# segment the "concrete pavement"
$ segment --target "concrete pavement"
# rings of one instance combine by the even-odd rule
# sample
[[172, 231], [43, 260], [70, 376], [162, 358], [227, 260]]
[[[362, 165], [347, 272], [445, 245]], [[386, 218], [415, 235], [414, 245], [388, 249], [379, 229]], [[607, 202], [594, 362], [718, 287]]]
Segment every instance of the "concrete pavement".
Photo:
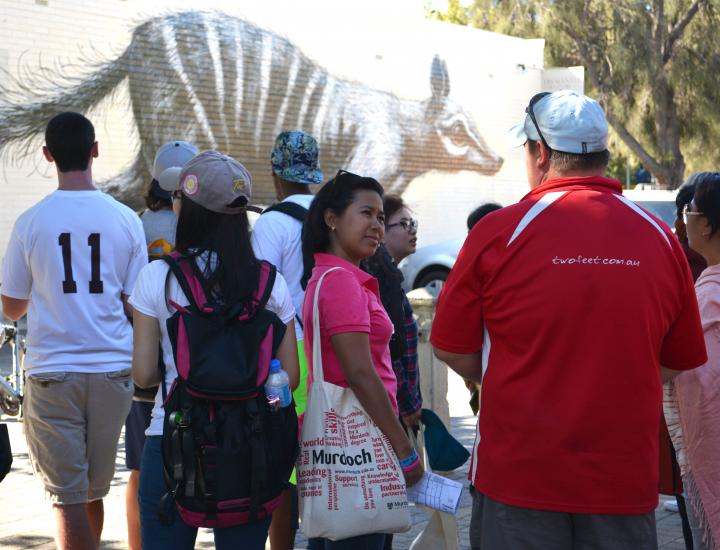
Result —
[[[44, 500], [41, 486], [34, 478], [27, 454], [27, 450], [19, 421], [9, 419], [8, 424], [12, 442], [14, 459], [13, 468], [8, 476], [0, 485], [0, 547], [7, 550], [29, 549], [48, 550], [54, 548], [53, 537], [53, 518], [50, 505]], [[106, 517], [102, 549], [117, 549], [126, 548], [125, 502], [124, 497], [128, 472], [124, 467], [124, 452], [122, 438], [118, 447], [117, 470], [109, 496], [105, 500]], [[679, 515], [668, 512], [659, 507], [656, 513], [659, 542], [661, 550], [684, 550]], [[414, 527], [407, 533], [395, 535], [394, 550], [407, 550], [413, 540], [426, 524], [427, 516], [423, 511], [413, 508], [412, 513]], [[475, 429], [475, 419], [471, 416], [457, 416], [452, 418], [452, 433], [470, 449], [472, 445]], [[468, 533], [470, 518], [470, 496], [464, 491], [457, 518], [462, 550], [469, 550]], [[212, 531], [202, 529], [198, 536], [197, 548], [213, 548]], [[464, 483], [467, 475], [467, 465], [448, 476]], [[295, 543], [297, 548], [306, 548], [306, 541], [300, 532]]]

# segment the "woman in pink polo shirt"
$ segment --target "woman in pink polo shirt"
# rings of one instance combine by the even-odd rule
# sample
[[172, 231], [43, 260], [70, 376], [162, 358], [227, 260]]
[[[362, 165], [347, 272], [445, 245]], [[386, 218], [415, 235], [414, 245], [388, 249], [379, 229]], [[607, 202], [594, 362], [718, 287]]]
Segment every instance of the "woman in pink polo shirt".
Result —
[[[361, 261], [373, 255], [384, 236], [383, 189], [376, 180], [341, 171], [319, 191], [310, 208], [304, 230], [303, 249], [306, 278], [309, 273], [303, 310], [303, 324], [306, 328], [305, 342], [313, 342], [312, 302], [317, 282], [324, 272], [333, 267], [341, 267], [327, 275], [323, 281], [319, 297], [319, 315], [324, 377], [328, 382], [352, 389], [369, 415], [388, 438], [400, 461], [408, 486], [422, 477], [422, 469], [412, 446], [399, 421], [396, 397], [397, 379], [392, 367], [389, 344], [393, 328], [380, 300], [377, 280], [359, 267]], [[383, 549], [385, 534], [374, 533], [343, 540], [312, 539], [308, 548], [312, 550], [379, 550]], [[312, 345], [305, 345], [308, 365], [312, 365]], [[308, 385], [312, 384], [312, 371], [309, 372]]]

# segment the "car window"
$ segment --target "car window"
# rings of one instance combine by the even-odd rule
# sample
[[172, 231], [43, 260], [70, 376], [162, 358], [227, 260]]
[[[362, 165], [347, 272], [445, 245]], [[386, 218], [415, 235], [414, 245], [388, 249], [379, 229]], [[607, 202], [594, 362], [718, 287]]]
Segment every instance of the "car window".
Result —
[[636, 201], [637, 204], [647, 210], [666, 223], [669, 227], [673, 228], [676, 217], [676, 207], [674, 202], [664, 201]]

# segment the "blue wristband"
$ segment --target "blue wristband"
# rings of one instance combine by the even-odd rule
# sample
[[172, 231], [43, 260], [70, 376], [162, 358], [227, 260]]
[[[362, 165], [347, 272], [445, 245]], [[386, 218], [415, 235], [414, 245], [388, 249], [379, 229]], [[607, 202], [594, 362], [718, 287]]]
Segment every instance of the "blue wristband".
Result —
[[410, 456], [404, 459], [398, 461], [401, 467], [402, 468], [406, 468], [412, 465], [419, 458], [417, 454], [415, 449], [413, 447], [412, 453]]

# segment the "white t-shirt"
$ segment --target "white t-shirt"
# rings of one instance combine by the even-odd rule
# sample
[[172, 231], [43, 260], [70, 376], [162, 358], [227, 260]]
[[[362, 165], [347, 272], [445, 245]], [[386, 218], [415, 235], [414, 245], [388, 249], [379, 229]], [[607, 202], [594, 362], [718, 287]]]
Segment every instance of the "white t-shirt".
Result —
[[[163, 261], [154, 261], [148, 265], [140, 272], [133, 292], [130, 298], [130, 304], [139, 312], [157, 319], [159, 323], [162, 340], [161, 344], [166, 372], [165, 379], [166, 389], [168, 392], [177, 375], [171, 343], [168, 336], [166, 320], [174, 314], [174, 310], [170, 310], [167, 305], [165, 293], [165, 285], [168, 278], [168, 264]], [[269, 299], [266, 308], [276, 314], [286, 325], [294, 318], [295, 312], [287, 286], [282, 276], [278, 273]], [[156, 394], [151, 423], [145, 433], [149, 436], [162, 435], [164, 412], [162, 405], [162, 393], [160, 388]], [[168, 282], [168, 297], [179, 305], [184, 306], [190, 304], [172, 273]]]
[[[148, 254], [155, 257], [160, 256], [168, 252], [164, 247], [173, 247], [175, 240], [177, 221], [177, 217], [171, 209], [162, 209], [155, 211], [147, 209], [140, 216], [148, 246]], [[149, 246], [154, 243], [157, 243], [152, 247]]]
[[[253, 227], [252, 238], [252, 245], [256, 256], [275, 265], [287, 282], [296, 312], [301, 315], [304, 298], [304, 291], [301, 286], [300, 282], [303, 272], [302, 243], [301, 244], [302, 223], [294, 218], [280, 212], [272, 211], [260, 216]], [[292, 202], [309, 209], [315, 195], [293, 195], [287, 198], [282, 202]], [[303, 330], [296, 318], [295, 327], [297, 340], [303, 340]]]
[[138, 272], [147, 264], [146, 244], [141, 222], [134, 212], [105, 193], [95, 190], [72, 191], [56, 190], [21, 215], [14, 225], [4, 260], [1, 293], [11, 298], [30, 299], [28, 313], [27, 354], [24, 365], [27, 374], [38, 374], [46, 372], [110, 372], [128, 368], [132, 358], [132, 328], [123, 311], [121, 294], [131, 295]]

